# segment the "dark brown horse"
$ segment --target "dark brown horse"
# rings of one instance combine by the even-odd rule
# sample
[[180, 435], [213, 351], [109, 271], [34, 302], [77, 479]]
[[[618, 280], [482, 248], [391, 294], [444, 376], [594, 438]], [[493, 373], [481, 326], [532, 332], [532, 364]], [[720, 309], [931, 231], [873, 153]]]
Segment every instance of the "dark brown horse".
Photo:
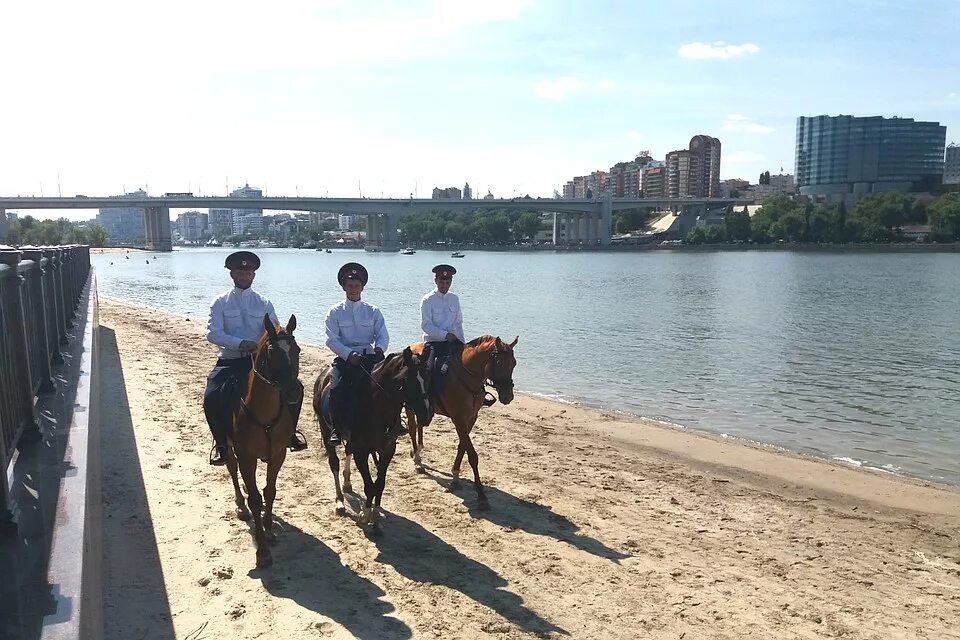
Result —
[[[465, 452], [474, 473], [474, 483], [480, 508], [488, 508], [489, 504], [482, 486], [478, 469], [478, 455], [471, 440], [470, 435], [485, 400], [485, 385], [494, 386], [501, 404], [509, 404], [513, 398], [513, 372], [517, 362], [512, 350], [518, 342], [518, 336], [510, 343], [505, 343], [498, 337], [486, 335], [477, 338], [464, 345], [460, 359], [451, 358], [451, 368], [441, 393], [434, 401], [435, 412], [450, 418], [455, 425], [459, 440], [458, 449], [451, 473], [453, 478], [451, 487], [459, 488], [459, 475], [463, 457]], [[413, 447], [412, 454], [417, 471], [423, 471], [420, 453], [423, 447], [423, 426], [415, 415], [407, 409], [407, 426]], [[425, 343], [416, 343], [410, 347], [415, 352], [421, 352]]]
[[[369, 384], [359, 400], [359, 408], [344, 440], [346, 453], [343, 471], [343, 489], [339, 479], [340, 463], [335, 447], [325, 444], [328, 461], [335, 482], [336, 514], [345, 515], [343, 491], [352, 492], [350, 484], [350, 457], [354, 455], [359, 472], [363, 478], [366, 501], [359, 521], [361, 525], [372, 525], [376, 530], [381, 498], [384, 490], [387, 470], [396, 448], [396, 437], [387, 433], [396, 428], [401, 418], [401, 410], [405, 404], [408, 411], [426, 424], [431, 421], [433, 414], [429, 392], [427, 363], [429, 354], [415, 354], [407, 347], [402, 353], [391, 353], [381, 362], [375, 365], [369, 373]], [[320, 375], [315, 383], [313, 403], [324, 443], [328, 440], [329, 428], [323, 407], [330, 392], [330, 370]], [[371, 476], [368, 460], [372, 455], [377, 466], [377, 476], [375, 482]], [[342, 437], [347, 430], [340, 430]]]
[[[276, 481], [286, 456], [286, 452], [299, 415], [303, 399], [303, 387], [298, 378], [300, 349], [293, 335], [296, 324], [296, 317], [291, 315], [286, 327], [274, 326], [269, 317], [264, 315], [265, 334], [261, 337], [254, 353], [254, 364], [241, 391], [241, 401], [233, 416], [233, 427], [226, 462], [234, 486], [237, 518], [248, 521], [252, 515], [256, 549], [256, 564], [259, 569], [272, 565], [270, 546], [275, 540], [273, 517], [273, 505], [276, 494]], [[267, 479], [262, 498], [258, 490], [256, 473], [258, 458], [267, 463]], [[238, 467], [248, 494], [245, 501], [238, 480]]]

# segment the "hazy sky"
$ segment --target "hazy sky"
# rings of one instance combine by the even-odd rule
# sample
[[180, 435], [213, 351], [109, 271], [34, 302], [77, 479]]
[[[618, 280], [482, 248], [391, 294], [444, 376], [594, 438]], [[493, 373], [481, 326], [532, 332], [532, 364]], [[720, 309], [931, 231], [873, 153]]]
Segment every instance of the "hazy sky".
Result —
[[0, 4], [2, 56], [0, 75], [0, 195], [57, 195], [77, 194], [106, 195], [147, 186], [151, 195], [173, 190], [215, 195], [249, 182], [272, 195], [389, 196], [429, 195], [432, 187], [471, 184], [479, 194], [548, 196], [568, 179], [630, 158], [644, 148], [660, 159], [702, 132], [722, 139], [722, 177], [756, 178], [761, 171], [793, 171], [795, 122], [797, 115], [897, 115], [939, 121], [948, 127], [947, 141], [960, 141], [960, 7], [959, 1], [655, 2], [488, 0], [474, 2], [372, 1], [267, 2], [191, 0], [91, 2], [30, 0]]

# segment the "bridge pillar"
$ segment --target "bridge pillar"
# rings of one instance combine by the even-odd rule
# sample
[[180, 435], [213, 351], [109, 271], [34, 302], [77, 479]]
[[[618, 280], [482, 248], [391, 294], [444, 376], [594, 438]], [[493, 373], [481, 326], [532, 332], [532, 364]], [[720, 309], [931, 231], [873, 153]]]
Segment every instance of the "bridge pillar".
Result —
[[567, 244], [570, 245], [576, 244], [578, 240], [578, 214], [572, 213], [567, 215]]
[[612, 195], [608, 195], [602, 199], [600, 203], [599, 230], [599, 244], [605, 246], [610, 245], [611, 241], [612, 213], [613, 210]]
[[579, 229], [578, 233], [582, 244], [590, 244], [589, 231], [589, 213], [584, 213], [579, 216], [579, 223], [578, 225]]
[[559, 232], [560, 216], [557, 212], [553, 212], [552, 217], [553, 226], [552, 227], [552, 242], [555, 247], [559, 244]]
[[8, 237], [8, 222], [6, 212], [4, 208], [0, 208], [0, 244], [6, 244]]
[[397, 232], [399, 216], [396, 214], [385, 214], [383, 218], [385, 225], [385, 233], [384, 244], [391, 249], [395, 249], [398, 248], [398, 230]]
[[160, 206], [144, 207], [145, 232], [146, 248], [155, 251], [172, 251], [172, 242], [170, 228], [169, 207]]

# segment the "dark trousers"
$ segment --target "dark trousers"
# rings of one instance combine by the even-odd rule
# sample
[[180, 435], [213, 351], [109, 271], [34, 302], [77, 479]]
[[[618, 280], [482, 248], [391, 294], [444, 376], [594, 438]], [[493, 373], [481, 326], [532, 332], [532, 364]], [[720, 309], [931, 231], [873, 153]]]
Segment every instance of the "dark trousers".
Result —
[[434, 397], [439, 396], [445, 386], [449, 365], [446, 371], [443, 370], [444, 366], [448, 364], [462, 349], [464, 344], [458, 340], [456, 341], [440, 341], [427, 343], [431, 349], [429, 357], [430, 361], [432, 388], [432, 393]]
[[210, 429], [215, 441], [218, 445], [226, 445], [232, 426], [232, 415], [234, 409], [238, 404], [243, 382], [252, 368], [252, 359], [247, 357], [232, 359], [219, 359], [213, 369], [208, 376], [203, 402], [204, 412]]
[[370, 387], [369, 373], [375, 364], [380, 361], [381, 357], [374, 355], [363, 355], [359, 365], [353, 365], [339, 357], [334, 358], [331, 374], [330, 398], [331, 404], [331, 412], [334, 424], [341, 436], [349, 435], [343, 430], [350, 428], [358, 416], [360, 399]]

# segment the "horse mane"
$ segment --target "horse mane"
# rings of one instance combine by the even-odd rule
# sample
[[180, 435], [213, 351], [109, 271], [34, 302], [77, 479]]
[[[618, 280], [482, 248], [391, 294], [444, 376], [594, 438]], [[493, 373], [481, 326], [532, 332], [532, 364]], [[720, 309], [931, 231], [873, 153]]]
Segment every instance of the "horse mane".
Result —
[[466, 346], [474, 347], [475, 348], [479, 346], [488, 342], [495, 342], [497, 338], [491, 335], [482, 335], [466, 343], [465, 347]]

